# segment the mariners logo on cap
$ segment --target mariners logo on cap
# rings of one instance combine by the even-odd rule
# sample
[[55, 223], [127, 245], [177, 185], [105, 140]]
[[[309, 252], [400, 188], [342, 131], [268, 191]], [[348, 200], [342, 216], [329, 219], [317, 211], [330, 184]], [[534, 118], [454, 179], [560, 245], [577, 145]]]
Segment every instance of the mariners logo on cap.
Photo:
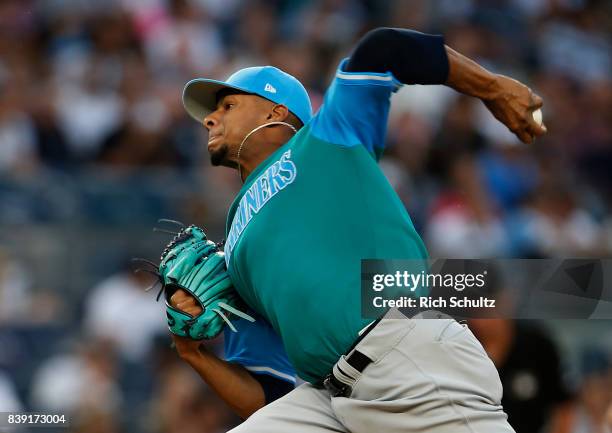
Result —
[[276, 93], [276, 89], [269, 83], [267, 83], [264, 88], [264, 91], [272, 93]]

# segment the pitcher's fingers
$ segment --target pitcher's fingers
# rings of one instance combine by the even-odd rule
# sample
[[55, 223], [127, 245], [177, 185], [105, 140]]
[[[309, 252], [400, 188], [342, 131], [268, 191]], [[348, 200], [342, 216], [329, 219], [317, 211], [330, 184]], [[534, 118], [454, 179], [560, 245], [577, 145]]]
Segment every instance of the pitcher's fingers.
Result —
[[190, 302], [187, 302], [179, 304], [174, 308], [176, 308], [181, 311], [189, 314], [193, 316], [197, 316], [198, 315], [203, 311], [201, 307], [198, 305], [194, 303]]
[[527, 144], [531, 144], [533, 141], [533, 136], [527, 129], [523, 128], [522, 128], [517, 131], [515, 131], [515, 134], [523, 143]]
[[201, 307], [197, 306], [191, 306], [186, 309], [185, 312], [195, 317], [196, 316], [197, 316], [203, 311]]
[[171, 299], [171, 304], [173, 305], [184, 302], [189, 299], [193, 299], [193, 297], [185, 291], [181, 289], [179, 289], [171, 296], [170, 301]]
[[190, 308], [197, 306], [198, 306], [194, 299], [193, 298], [189, 298], [181, 301], [176, 304], [176, 308], [185, 311]]
[[538, 124], [533, 117], [533, 113], [531, 111], [526, 117], [528, 133], [533, 136], [538, 137], [546, 133], [547, 129], [544, 123]]
[[539, 94], [533, 93], [531, 95], [531, 99], [530, 108], [534, 111], [542, 107], [543, 105], [543, 98], [538, 95]]

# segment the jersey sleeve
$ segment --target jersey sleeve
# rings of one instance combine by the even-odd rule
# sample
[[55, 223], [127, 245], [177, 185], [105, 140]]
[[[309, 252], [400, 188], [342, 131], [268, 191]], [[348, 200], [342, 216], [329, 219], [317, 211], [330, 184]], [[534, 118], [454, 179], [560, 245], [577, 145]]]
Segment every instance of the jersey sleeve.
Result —
[[234, 332], [227, 327], [224, 331], [224, 343], [225, 361], [240, 364], [252, 373], [265, 374], [296, 384], [296, 373], [289, 360], [280, 338], [266, 321], [260, 316], [251, 311], [248, 313], [257, 319], [253, 322], [242, 319], [232, 321], [238, 332]]
[[312, 135], [321, 140], [334, 144], [347, 147], [362, 145], [378, 160], [384, 149], [391, 95], [403, 85], [389, 72], [384, 73], [366, 72], [347, 72], [343, 70], [349, 58], [345, 58], [340, 64], [333, 80], [325, 95], [323, 104], [318, 112], [313, 118], [310, 125]]

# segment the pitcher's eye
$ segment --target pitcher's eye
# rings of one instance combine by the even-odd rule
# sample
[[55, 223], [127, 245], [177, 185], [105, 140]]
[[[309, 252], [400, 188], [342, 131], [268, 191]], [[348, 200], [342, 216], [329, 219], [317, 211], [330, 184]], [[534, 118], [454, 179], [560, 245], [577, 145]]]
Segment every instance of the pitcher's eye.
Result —
[[225, 104], [224, 105], [224, 109], [227, 110], [228, 110], [236, 104], [231, 103], [227, 103]]

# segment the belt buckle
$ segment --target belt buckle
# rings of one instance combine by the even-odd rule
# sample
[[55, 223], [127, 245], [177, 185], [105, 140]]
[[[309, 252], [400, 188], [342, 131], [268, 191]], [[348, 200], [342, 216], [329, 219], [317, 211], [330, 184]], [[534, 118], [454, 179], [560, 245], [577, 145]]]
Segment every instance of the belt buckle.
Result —
[[341, 382], [334, 377], [332, 373], [330, 373], [324, 378], [323, 385], [328, 391], [332, 397], [347, 397], [351, 392], [352, 388], [348, 385]]

